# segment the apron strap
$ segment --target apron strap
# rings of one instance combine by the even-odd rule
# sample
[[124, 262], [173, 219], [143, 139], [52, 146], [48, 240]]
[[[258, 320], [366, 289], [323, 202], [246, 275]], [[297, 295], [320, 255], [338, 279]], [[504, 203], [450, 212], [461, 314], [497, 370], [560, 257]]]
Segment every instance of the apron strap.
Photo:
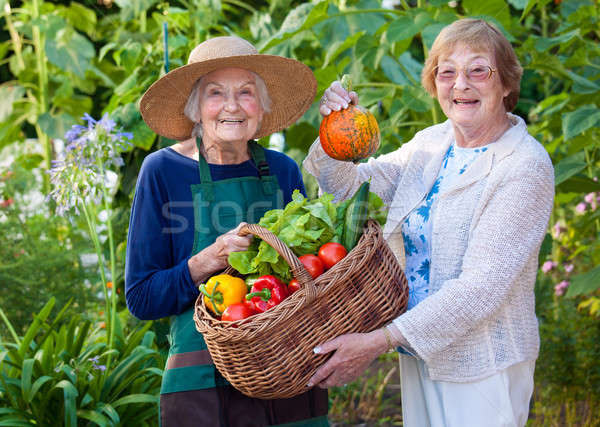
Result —
[[263, 190], [266, 195], [270, 195], [274, 194], [275, 190], [273, 186], [272, 181], [269, 177], [270, 175], [270, 169], [265, 156], [264, 148], [254, 141], [249, 141], [249, 146], [251, 154], [258, 170], [258, 174], [263, 186]]
[[202, 140], [198, 137], [196, 137], [196, 143], [198, 150], [199, 156], [198, 163], [200, 179], [200, 185], [199, 185], [203, 195], [203, 198], [208, 202], [214, 201], [214, 189], [210, 169], [207, 162], [201, 154], [201, 148]]

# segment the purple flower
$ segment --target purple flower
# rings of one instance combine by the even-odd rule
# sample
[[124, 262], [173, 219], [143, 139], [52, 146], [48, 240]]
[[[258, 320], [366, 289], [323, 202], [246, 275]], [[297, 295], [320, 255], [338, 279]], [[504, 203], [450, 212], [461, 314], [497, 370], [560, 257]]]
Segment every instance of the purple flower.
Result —
[[82, 132], [87, 128], [85, 126], [79, 125], [75, 124], [77, 125], [73, 125], [71, 129], [65, 133], [65, 138], [70, 142], [72, 142], [80, 136]]
[[116, 129], [116, 123], [105, 113], [98, 122], [86, 112], [82, 118], [88, 126], [76, 125], [65, 133], [65, 138], [68, 142], [59, 159], [55, 162], [49, 172], [53, 189], [49, 195], [56, 201], [56, 212], [61, 215], [71, 210], [78, 211], [76, 206], [80, 203], [100, 203], [104, 192], [102, 187], [106, 185], [106, 175], [109, 170], [121, 167], [124, 163], [120, 155], [129, 149], [132, 144], [124, 138], [132, 139], [133, 135]]
[[569, 273], [573, 271], [574, 267], [574, 265], [572, 264], [565, 264], [564, 266], [565, 272]]
[[84, 113], [84, 115], [82, 118], [82, 120], [86, 121], [88, 124], [87, 128], [89, 129], [93, 128], [93, 126], [98, 122], [87, 113]]
[[554, 286], [555, 294], [557, 296], [562, 296], [565, 292], [565, 290], [569, 287], [570, 283], [568, 281], [564, 280]]
[[586, 210], [587, 206], [585, 202], [578, 203], [575, 209], [577, 213], [584, 213]]
[[107, 112], [106, 112], [98, 123], [98, 125], [102, 126], [106, 131], [106, 132], [110, 133], [115, 127], [116, 126], [116, 122], [109, 117]]
[[552, 261], [546, 261], [542, 266], [541, 270], [542, 268], [543, 273], [547, 273], [553, 269], [556, 265], [556, 263]]

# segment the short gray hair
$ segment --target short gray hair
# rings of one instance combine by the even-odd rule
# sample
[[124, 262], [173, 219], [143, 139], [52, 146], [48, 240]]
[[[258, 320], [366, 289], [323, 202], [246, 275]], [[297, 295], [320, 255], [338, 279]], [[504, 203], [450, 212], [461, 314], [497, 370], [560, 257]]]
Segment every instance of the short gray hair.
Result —
[[[195, 137], [197, 136], [202, 137], [202, 126], [200, 120], [200, 99], [201, 95], [200, 90], [204, 76], [195, 82], [188, 97], [184, 110], [185, 116], [189, 118], [194, 124], [191, 137]], [[271, 99], [268, 93], [267, 87], [263, 79], [257, 74], [251, 71], [249, 71], [254, 77], [257, 90], [258, 99], [264, 113], [268, 113], [271, 112]]]

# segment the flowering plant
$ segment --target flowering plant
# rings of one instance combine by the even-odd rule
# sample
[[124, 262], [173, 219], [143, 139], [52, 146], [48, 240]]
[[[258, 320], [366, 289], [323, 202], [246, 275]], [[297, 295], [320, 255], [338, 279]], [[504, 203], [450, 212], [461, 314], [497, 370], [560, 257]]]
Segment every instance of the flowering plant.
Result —
[[51, 182], [54, 188], [48, 197], [54, 199], [57, 205], [56, 212], [60, 215], [65, 215], [71, 208], [78, 214], [77, 206], [81, 204], [88, 205], [92, 203], [98, 205], [106, 194], [106, 189], [109, 183], [108, 175], [111, 167], [118, 168], [124, 164], [120, 154], [130, 149], [132, 145], [129, 141], [133, 137], [132, 133], [116, 131], [116, 124], [106, 113], [98, 122], [89, 115], [85, 113], [83, 119], [87, 122], [87, 126], [75, 125], [64, 135], [68, 143], [62, 154], [62, 158], [52, 161], [53, 166], [49, 171]]
[[[106, 328], [109, 338], [109, 349], [113, 349], [116, 309], [116, 290], [112, 286], [112, 281], [116, 280], [115, 251], [112, 224], [111, 196], [109, 192], [111, 177], [117, 175], [110, 169], [116, 169], [124, 164], [120, 155], [131, 147], [132, 134], [117, 130], [115, 122], [105, 113], [100, 120], [96, 120], [85, 112], [83, 119], [88, 125], [75, 125], [64, 135], [67, 143], [60, 158], [52, 162], [53, 166], [49, 171], [51, 183], [53, 188], [47, 198], [56, 201], [56, 212], [60, 215], [71, 213], [79, 216], [80, 208], [85, 217], [90, 235], [97, 254], [105, 301]], [[110, 278], [108, 278], [105, 269], [104, 252], [99, 238], [97, 222], [99, 218], [97, 209], [100, 205], [106, 214], [102, 216], [108, 233]], [[109, 352], [107, 366], [110, 367], [111, 357]]]

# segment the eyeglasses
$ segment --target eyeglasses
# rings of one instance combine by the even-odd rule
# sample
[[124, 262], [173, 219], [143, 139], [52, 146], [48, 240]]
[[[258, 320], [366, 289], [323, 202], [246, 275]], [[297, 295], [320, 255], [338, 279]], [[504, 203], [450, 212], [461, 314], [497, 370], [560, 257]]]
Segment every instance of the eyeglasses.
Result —
[[[470, 81], [475, 82], [482, 82], [490, 79], [493, 73], [497, 71], [489, 66], [477, 64], [473, 65], [470, 65], [464, 68], [466, 78]], [[454, 82], [458, 76], [459, 70], [453, 67], [445, 65], [435, 67], [435, 78], [439, 81], [445, 83]]]

